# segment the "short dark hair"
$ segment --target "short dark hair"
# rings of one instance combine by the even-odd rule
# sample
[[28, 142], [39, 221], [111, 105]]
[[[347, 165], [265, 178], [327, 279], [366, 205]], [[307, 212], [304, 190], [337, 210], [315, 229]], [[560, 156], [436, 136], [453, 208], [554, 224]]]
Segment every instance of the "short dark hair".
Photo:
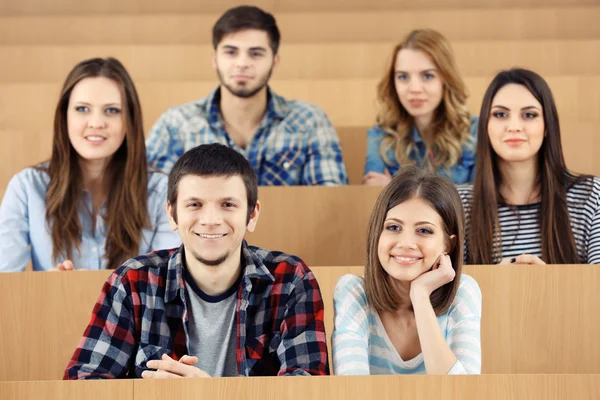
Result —
[[218, 143], [200, 145], [186, 152], [175, 164], [168, 177], [168, 200], [173, 208], [173, 219], [177, 222], [176, 206], [178, 195], [178, 183], [185, 175], [192, 175], [204, 177], [219, 176], [223, 177], [240, 176], [244, 183], [246, 189], [248, 208], [247, 221], [250, 221], [250, 217], [256, 206], [258, 198], [258, 182], [257, 177], [252, 167], [246, 158], [238, 152], [224, 145]]
[[264, 11], [257, 7], [253, 6], [241, 6], [232, 8], [225, 12], [214, 25], [212, 33], [214, 50], [224, 37], [229, 34], [244, 30], [253, 29], [264, 31], [268, 34], [270, 44], [273, 54], [277, 54], [280, 41], [280, 33], [273, 15]]
[[[382, 266], [378, 256], [378, 245], [388, 211], [398, 205], [413, 198], [418, 198], [424, 200], [439, 214], [444, 226], [445, 241], [452, 264], [456, 274], [454, 280], [438, 288], [431, 294], [430, 299], [435, 312], [439, 316], [448, 310], [454, 299], [460, 283], [463, 262], [465, 219], [462, 204], [456, 188], [450, 179], [430, 171], [413, 166], [403, 166], [398, 173], [379, 195], [371, 215], [367, 237], [367, 260], [365, 268], [365, 289], [369, 303], [378, 311], [393, 311], [401, 306], [400, 301], [393, 288], [392, 280]], [[450, 240], [450, 235], [455, 235], [455, 243], [453, 247]]]

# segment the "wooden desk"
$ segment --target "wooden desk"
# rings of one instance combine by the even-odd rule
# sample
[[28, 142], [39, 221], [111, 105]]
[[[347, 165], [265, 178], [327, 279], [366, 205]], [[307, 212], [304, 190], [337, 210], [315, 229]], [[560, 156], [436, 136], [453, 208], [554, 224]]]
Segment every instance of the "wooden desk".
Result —
[[113, 380], [111, 381], [46, 381], [12, 382], [0, 382], [0, 399], [5, 400], [104, 400], [108, 399], [113, 400], [134, 400], [134, 386], [132, 380]]
[[600, 376], [596, 375], [481, 375], [479, 376], [372, 376], [350, 377], [308, 377], [230, 378], [219, 378], [204, 380], [176, 380], [150, 381], [138, 380], [134, 381], [135, 400], [156, 400], [169, 399], [190, 400], [203, 399], [278, 400], [282, 399], [295, 400], [318, 399], [368, 400], [372, 399], [465, 400], [525, 399], [530, 400], [573, 399], [600, 399]]
[[[488, 374], [541, 373], [600, 373], [600, 342], [597, 338], [600, 327], [600, 292], [597, 288], [600, 277], [600, 268], [592, 265], [548, 265], [544, 266], [467, 266], [464, 271], [476, 279], [483, 293], [482, 342], [483, 372]], [[88, 271], [67, 273], [36, 273], [32, 272], [0, 274], [0, 308], [0, 381], [39, 380], [61, 380], [65, 368], [90, 318], [92, 309], [109, 271]], [[333, 329], [332, 291], [339, 277], [347, 273], [362, 274], [363, 267], [338, 267], [312, 267], [319, 282], [325, 305], [326, 333], [330, 339]]]
[[538, 375], [427, 376], [300, 377], [228, 378], [159, 380], [84, 381], [0, 382], [0, 392], [2, 400], [158, 400], [166, 399], [193, 400], [202, 399], [219, 400], [304, 400], [308, 399], [349, 400], [396, 400], [400, 399], [433, 400], [494, 400], [498, 399], [521, 400], [595, 399], [600, 398], [600, 375]]

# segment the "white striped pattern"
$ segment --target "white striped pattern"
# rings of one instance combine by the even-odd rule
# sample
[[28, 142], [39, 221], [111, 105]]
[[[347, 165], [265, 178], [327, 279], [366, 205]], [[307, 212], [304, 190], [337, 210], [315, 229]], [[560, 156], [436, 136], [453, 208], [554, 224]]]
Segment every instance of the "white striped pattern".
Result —
[[[600, 264], [600, 178], [595, 177], [581, 181], [570, 188], [567, 193], [567, 203], [569, 214], [579, 256], [583, 263], [590, 264]], [[542, 257], [542, 249], [539, 217], [540, 203], [528, 205], [514, 206], [498, 205], [498, 213], [501, 232], [502, 258], [513, 257], [523, 254], [531, 254]], [[458, 189], [466, 215], [466, 235], [467, 239], [470, 226], [470, 214], [474, 196], [472, 184], [458, 185]], [[468, 239], [465, 244], [465, 260], [468, 260], [469, 244]]]

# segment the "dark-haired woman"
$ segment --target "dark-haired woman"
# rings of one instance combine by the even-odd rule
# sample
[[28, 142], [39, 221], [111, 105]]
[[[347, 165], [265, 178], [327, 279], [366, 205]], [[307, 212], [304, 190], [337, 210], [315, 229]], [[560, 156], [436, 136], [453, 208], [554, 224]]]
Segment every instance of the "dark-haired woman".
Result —
[[572, 264], [579, 263], [600, 264], [600, 181], [597, 177], [575, 174], [567, 169], [562, 150], [558, 114], [550, 88], [542, 77], [531, 71], [523, 69], [512, 69], [498, 73], [487, 89], [481, 108], [476, 161], [476, 176], [473, 184], [459, 187], [467, 219], [466, 261], [471, 264], [511, 263], [524, 264]]

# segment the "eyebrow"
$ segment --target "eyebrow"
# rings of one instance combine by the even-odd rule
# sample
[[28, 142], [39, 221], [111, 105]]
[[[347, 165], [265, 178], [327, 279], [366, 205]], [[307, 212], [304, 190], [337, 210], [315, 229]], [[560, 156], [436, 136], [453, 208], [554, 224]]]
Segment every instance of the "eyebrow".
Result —
[[[425, 225], [425, 224], [429, 225], [436, 226], [435, 224], [429, 221], [419, 221], [414, 224], [415, 225]], [[384, 221], [385, 222], [392, 220], [401, 224], [405, 224], [403, 223], [405, 222], [397, 218], [389, 218]]]
[[[435, 72], [438, 70], [435, 68], [429, 68], [431, 69], [427, 69], [420, 71], [418, 71], [418, 73]], [[406, 71], [400, 70], [396, 70], [395, 73], [409, 73]]]
[[[527, 106], [520, 109], [523, 110], [531, 110], [529, 109], [541, 110], [540, 108], [532, 105], [529, 105], [531, 106]], [[507, 107], [502, 105], [493, 105], [492, 108], [498, 108], [509, 111], [511, 110]]]
[[[261, 51], [265, 52], [268, 50], [264, 47], [260, 46], [253, 46], [255, 47], [251, 47], [247, 50], [254, 51]], [[225, 49], [235, 50], [239, 50], [239, 47], [232, 45], [223, 45], [222, 48]]]
[[[242, 202], [237, 197], [229, 196], [228, 197], [224, 197], [217, 200], [217, 201], [222, 202], [222, 201], [237, 202]], [[206, 201], [194, 196], [191, 196], [184, 199], [186, 200], [183, 201]]]
[[[75, 104], [80, 105], [92, 106], [92, 104], [87, 102], [80, 101], [76, 101]], [[119, 103], [107, 103], [102, 106], [119, 106], [120, 108], [121, 104]]]

